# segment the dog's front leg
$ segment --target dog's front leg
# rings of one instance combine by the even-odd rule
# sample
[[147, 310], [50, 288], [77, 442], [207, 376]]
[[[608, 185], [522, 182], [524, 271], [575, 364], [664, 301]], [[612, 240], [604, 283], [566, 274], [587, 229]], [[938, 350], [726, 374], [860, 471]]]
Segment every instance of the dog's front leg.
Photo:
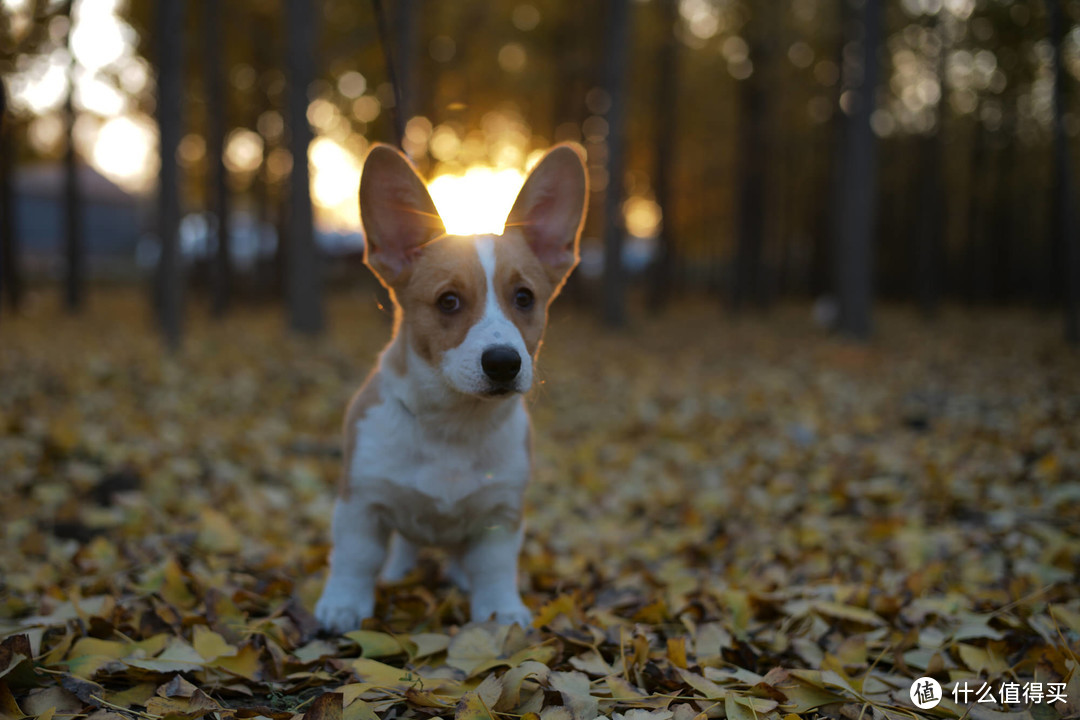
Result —
[[497, 622], [508, 625], [516, 623], [527, 628], [531, 622], [531, 613], [522, 601], [517, 586], [518, 557], [522, 540], [523, 528], [498, 525], [485, 530], [466, 547], [460, 558], [461, 565], [471, 590], [471, 619], [478, 622], [487, 621], [493, 614]]
[[315, 611], [316, 618], [324, 629], [341, 633], [359, 628], [362, 620], [373, 615], [374, 609], [376, 578], [385, 558], [389, 531], [368, 506], [360, 501], [359, 494], [354, 492], [349, 498], [339, 498], [336, 502], [332, 526], [333, 546], [330, 558], [330, 574]]

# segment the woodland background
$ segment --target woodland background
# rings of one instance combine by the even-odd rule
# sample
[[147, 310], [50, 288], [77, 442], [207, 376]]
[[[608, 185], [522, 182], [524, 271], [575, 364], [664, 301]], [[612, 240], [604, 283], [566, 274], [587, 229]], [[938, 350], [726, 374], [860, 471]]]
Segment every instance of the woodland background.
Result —
[[[973, 304], [1036, 303], [1045, 309], [1065, 307], [1068, 338], [1077, 341], [1080, 264], [1074, 174], [1080, 118], [1074, 86], [1080, 74], [1080, 5], [1072, 1], [966, 0], [752, 3], [735, 0], [457, 3], [400, 0], [383, 8], [383, 43], [374, 2], [243, 2], [7, 0], [4, 4], [0, 66], [9, 94], [0, 196], [5, 298], [15, 308], [34, 278], [62, 278], [67, 307], [80, 307], [89, 277], [125, 274], [137, 254], [143, 275], [154, 269], [159, 321], [171, 343], [179, 343], [187, 289], [206, 290], [218, 316], [235, 300], [286, 298], [293, 329], [319, 332], [326, 281], [365, 282], [354, 260], [360, 241], [355, 188], [365, 148], [372, 141], [401, 142], [429, 178], [480, 168], [517, 173], [555, 140], [582, 141], [589, 153], [593, 192], [585, 243], [587, 263], [575, 282], [610, 326], [625, 322], [627, 294], [647, 290], [647, 305], [659, 309], [674, 292], [709, 291], [736, 308], [768, 305], [778, 298], [832, 297], [836, 319], [850, 336], [869, 336], [873, 298], [908, 300], [931, 318], [944, 298]], [[128, 236], [106, 224], [123, 212]], [[385, 50], [389, 50], [398, 84], [391, 84]]]

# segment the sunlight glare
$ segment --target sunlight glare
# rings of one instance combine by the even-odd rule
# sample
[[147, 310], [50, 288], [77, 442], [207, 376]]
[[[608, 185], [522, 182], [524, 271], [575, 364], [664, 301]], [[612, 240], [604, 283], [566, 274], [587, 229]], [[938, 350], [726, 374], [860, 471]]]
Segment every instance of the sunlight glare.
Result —
[[312, 168], [312, 196], [318, 211], [318, 219], [322, 225], [337, 229], [357, 228], [359, 213], [357, 188], [359, 184], [360, 164], [352, 152], [333, 139], [324, 136], [316, 139], [309, 148], [309, 161]]
[[66, 51], [58, 49], [49, 55], [36, 58], [24, 72], [14, 74], [11, 80], [12, 96], [12, 104], [28, 110], [35, 115], [40, 115], [59, 108], [63, 103], [68, 87], [67, 71], [68, 57]]
[[440, 175], [429, 183], [428, 189], [446, 228], [447, 233], [456, 235], [499, 234], [503, 232], [507, 216], [525, 179], [523, 172], [513, 168], [498, 170], [483, 166], [473, 166], [460, 175], [446, 174]]
[[156, 125], [149, 118], [122, 116], [107, 120], [99, 131], [93, 144], [92, 157], [93, 165], [107, 177], [128, 190], [141, 191], [148, 189], [157, 173], [158, 167]]
[[114, 63], [126, 55], [131, 53], [135, 44], [134, 30], [113, 14], [116, 8], [114, 3], [91, 2], [84, 0], [79, 7], [71, 37], [71, 47], [77, 61], [85, 69], [94, 72]]

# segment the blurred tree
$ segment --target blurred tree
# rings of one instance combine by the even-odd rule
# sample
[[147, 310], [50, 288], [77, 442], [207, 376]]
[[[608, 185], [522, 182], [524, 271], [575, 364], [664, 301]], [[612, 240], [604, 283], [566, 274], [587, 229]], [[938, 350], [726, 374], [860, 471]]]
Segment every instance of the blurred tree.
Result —
[[287, 254], [287, 292], [290, 327], [296, 332], [307, 335], [316, 335], [324, 329], [321, 266], [318, 248], [315, 244], [308, 154], [313, 132], [308, 122], [308, 90], [315, 76], [316, 7], [306, 0], [285, 0], [287, 101], [287, 124], [291, 154], [293, 159], [290, 178], [288, 210], [289, 214], [289, 250]]
[[625, 271], [623, 263], [623, 250], [625, 231], [623, 212], [625, 161], [625, 138], [627, 91], [627, 68], [631, 38], [629, 0], [609, 0], [609, 12], [606, 25], [605, 52], [605, 88], [609, 96], [607, 150], [607, 181], [604, 217], [605, 226], [603, 294], [603, 322], [610, 327], [619, 327], [625, 324]]
[[68, 24], [67, 35], [67, 46], [69, 57], [66, 73], [67, 86], [63, 114], [64, 118], [66, 147], [63, 158], [64, 174], [65, 263], [64, 303], [68, 313], [76, 313], [82, 310], [85, 299], [86, 269], [82, 205], [78, 180], [78, 158], [75, 140], [75, 125], [77, 117], [73, 103], [76, 81], [76, 64], [71, 41], [74, 19], [73, 14], [74, 0], [69, 0], [65, 13]]
[[1071, 163], [1064, 124], [1065, 104], [1064, 87], [1065, 73], [1062, 48], [1064, 32], [1061, 0], [1047, 0], [1047, 9], [1049, 16], [1049, 29], [1054, 51], [1053, 112], [1054, 200], [1053, 244], [1060, 248], [1060, 254], [1064, 264], [1064, 291], [1066, 326], [1065, 333], [1067, 341], [1072, 345], [1080, 344], [1080, 238], [1077, 234], [1077, 225]]
[[860, 340], [868, 338], [871, 332], [871, 308], [873, 289], [873, 248], [876, 234], [877, 146], [871, 124], [879, 66], [878, 56], [881, 30], [881, 0], [864, 0], [859, 12], [860, 62], [857, 68], [850, 64], [844, 72], [857, 72], [858, 82], [852, 82], [850, 115], [844, 139], [844, 185], [842, 223], [836, 257], [837, 268], [838, 328], [845, 335]]
[[419, 83], [420, 75], [417, 71], [420, 44], [419, 43], [420, 34], [419, 21], [422, 14], [417, 12], [417, 5], [422, 4], [422, 0], [396, 0], [394, 10], [394, 18], [396, 45], [394, 56], [397, 63], [395, 68], [396, 80], [400, 85], [398, 99], [402, 107], [394, 109], [403, 123], [407, 123], [409, 119], [418, 112], [421, 89]]
[[939, 93], [933, 130], [922, 135], [919, 140], [920, 171], [918, 175], [917, 197], [919, 210], [916, 243], [915, 284], [918, 304], [924, 318], [936, 317], [941, 295], [941, 269], [944, 232], [944, 218], [943, 145], [944, 141], [947, 34], [945, 23], [946, 12], [943, 8], [932, 17], [938, 43], [938, 56], [935, 64]]
[[[407, 68], [398, 68], [397, 58], [406, 53], [400, 48], [395, 54], [387, 15], [382, 0], [372, 0], [386, 72], [394, 95], [394, 102], [390, 113], [392, 121], [395, 143], [399, 148], [404, 148], [405, 126], [408, 121], [405, 82], [398, 72]], [[415, 50], [413, 43], [411, 0], [402, 0], [397, 7], [396, 19], [398, 31], [397, 38], [399, 42], [407, 35], [405, 44], [410, 54]], [[412, 74], [412, 57], [409, 57], [407, 71]]]
[[[264, 227], [273, 231], [277, 240], [271, 257], [260, 264], [260, 272], [257, 282], [258, 294], [264, 298], [282, 299], [286, 297], [286, 257], [288, 250], [287, 188], [274, 179], [270, 170], [270, 158], [276, 147], [284, 149], [285, 139], [279, 128], [264, 140], [260, 165], [254, 181], [255, 214], [261, 233]], [[277, 44], [263, 40], [252, 44], [253, 68], [256, 80], [249, 111], [257, 128], [261, 117], [274, 117], [280, 122], [284, 109], [281, 105], [281, 93], [276, 91], [282, 77], [279, 68], [284, 49]], [[279, 19], [264, 13], [256, 13], [252, 19], [257, 38], [280, 38]]]
[[964, 266], [963, 289], [966, 300], [970, 305], [985, 299], [983, 278], [986, 276], [982, 269], [985, 264], [983, 241], [987, 233], [988, 181], [988, 133], [983, 123], [977, 122], [973, 130], [970, 163], [971, 174], [967, 213], [967, 231], [964, 252]]
[[678, 19], [678, 0], [658, 0], [662, 38], [655, 87], [655, 195], [661, 211], [662, 225], [658, 234], [656, 256], [653, 263], [650, 307], [656, 312], [662, 311], [666, 306], [671, 294], [672, 273], [675, 262], [675, 208], [676, 198], [674, 178], [677, 149], [679, 81], [679, 45], [676, 35]]
[[842, 102], [850, 77], [845, 77], [842, 72], [847, 44], [848, 27], [854, 18], [849, 0], [841, 0], [834, 5], [834, 13], [829, 36], [832, 67], [836, 75], [832, 87], [823, 98], [830, 106], [828, 120], [824, 125], [825, 149], [822, 173], [824, 177], [819, 190], [819, 209], [815, 224], [816, 236], [813, 249], [811, 291], [818, 298], [837, 292], [839, 267], [836, 261], [837, 248], [843, 225], [845, 182], [845, 141], [849, 119], [842, 108]]
[[158, 185], [158, 233], [160, 244], [160, 258], [158, 263], [155, 294], [159, 326], [169, 347], [174, 350], [178, 348], [182, 339], [183, 289], [183, 260], [180, 254], [178, 233], [180, 220], [179, 173], [177, 154], [182, 132], [183, 86], [183, 34], [185, 0], [158, 0], [156, 11], [156, 42], [158, 51], [156, 112], [160, 139], [160, 169]]
[[[24, 143], [16, 143], [15, 136], [18, 129], [11, 96], [11, 88], [7, 77], [0, 77], [0, 200], [0, 285], [2, 289], [1, 302], [5, 297], [10, 307], [16, 310], [20, 307], [25, 286], [21, 260], [21, 245], [16, 214], [14, 176], [17, 155]], [[37, 53], [51, 41], [49, 30], [52, 19], [68, 11], [68, 6], [43, 0], [33, 0], [24, 10], [26, 23], [19, 23], [19, 14], [15, 12], [0, 12], [0, 74], [6, 75], [17, 67], [20, 61]]]
[[736, 254], [730, 296], [732, 309], [738, 310], [751, 302], [762, 306], [765, 302], [765, 281], [763, 269], [763, 252], [766, 205], [766, 171], [774, 160], [770, 152], [769, 94], [770, 79], [767, 75], [771, 60], [770, 35], [776, 31], [766, 12], [767, 3], [757, 3], [753, 8], [753, 14], [745, 29], [749, 52], [750, 74], [738, 84], [739, 110], [735, 189], [736, 195]]
[[561, 127], [564, 132], [572, 125], [578, 128], [586, 115], [584, 102], [589, 88], [589, 53], [583, 42], [584, 29], [603, 7], [603, 3], [591, 3], [586, 7], [575, 8], [573, 12], [562, 12], [552, 23], [554, 31], [551, 37], [551, 53], [554, 69], [555, 94], [551, 107], [551, 119], [552, 135], [555, 140], [566, 139], [558, 136]]
[[0, 77], [0, 283], [3, 287], [0, 301], [6, 299], [10, 307], [17, 311], [21, 305], [22, 291], [22, 279], [20, 268], [19, 238], [16, 233], [16, 225], [14, 201], [15, 195], [12, 180], [14, 168], [14, 144], [12, 140], [13, 129], [9, 114], [6, 83]]
[[227, 132], [225, 82], [227, 70], [223, 55], [225, 3], [214, 0], [203, 0], [204, 26], [203, 30], [207, 108], [207, 161], [208, 177], [207, 206], [214, 219], [213, 227], [216, 240], [216, 249], [212, 277], [212, 312], [217, 317], [224, 315], [230, 302], [232, 279], [231, 246], [229, 224], [229, 195], [224, 157], [226, 132]]

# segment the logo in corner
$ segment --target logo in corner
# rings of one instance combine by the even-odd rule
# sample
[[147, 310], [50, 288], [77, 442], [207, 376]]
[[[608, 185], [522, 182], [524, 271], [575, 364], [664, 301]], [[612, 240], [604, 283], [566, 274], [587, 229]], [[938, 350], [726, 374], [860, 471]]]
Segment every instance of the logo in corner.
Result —
[[920, 709], [930, 709], [936, 707], [940, 702], [942, 698], [942, 689], [939, 683], [931, 677], [921, 677], [914, 681], [910, 689], [910, 697], [913, 704]]

